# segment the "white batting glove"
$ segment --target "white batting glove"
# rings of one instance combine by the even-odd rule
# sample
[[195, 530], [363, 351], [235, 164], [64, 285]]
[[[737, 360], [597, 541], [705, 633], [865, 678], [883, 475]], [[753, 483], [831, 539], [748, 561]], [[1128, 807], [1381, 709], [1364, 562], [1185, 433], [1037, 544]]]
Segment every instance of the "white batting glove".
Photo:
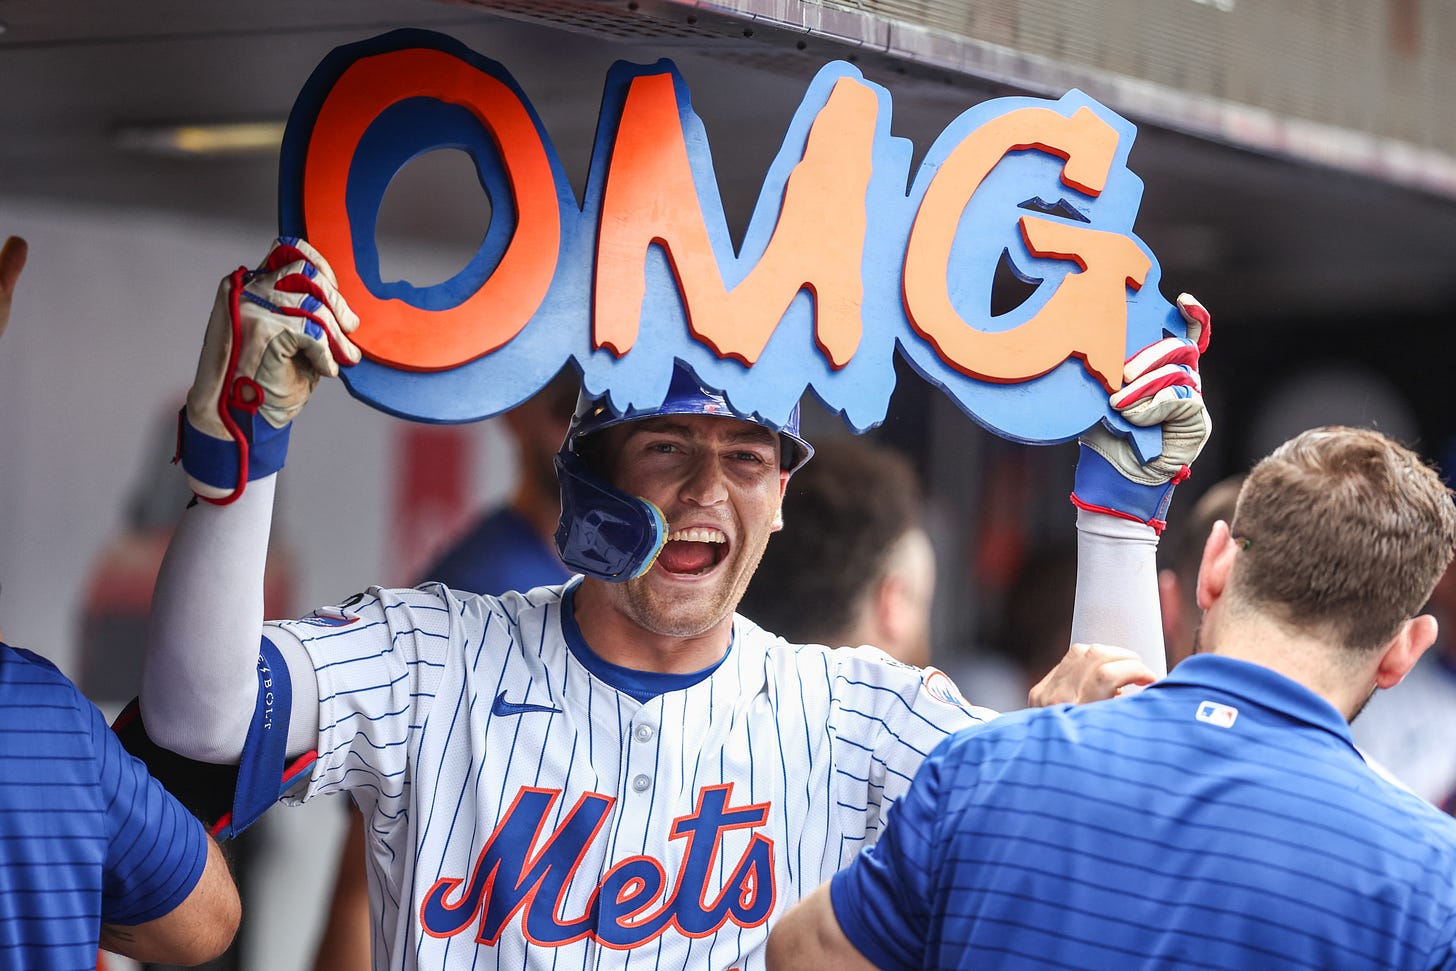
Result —
[[357, 328], [358, 319], [338, 292], [334, 272], [317, 250], [299, 238], [279, 238], [258, 270], [239, 269], [222, 280], [208, 325], [195, 378], [180, 419], [178, 457], [197, 496], [221, 505], [238, 499], [248, 481], [274, 473], [283, 466], [291, 420], [301, 410], [322, 375], [338, 376], [340, 366], [358, 363], [360, 351], [346, 336]]
[[1186, 323], [1188, 338], [1167, 337], [1147, 346], [1126, 361], [1123, 387], [1108, 400], [1130, 424], [1146, 427], [1162, 426], [1162, 452], [1147, 464], [1141, 463], [1128, 440], [1111, 432], [1100, 422], [1080, 437], [1080, 453], [1071, 500], [1077, 507], [1143, 522], [1161, 534], [1174, 487], [1189, 475], [1189, 468], [1207, 442], [1212, 426], [1202, 395], [1198, 363], [1209, 342], [1211, 322], [1207, 309], [1187, 293], [1178, 296], [1177, 306]]

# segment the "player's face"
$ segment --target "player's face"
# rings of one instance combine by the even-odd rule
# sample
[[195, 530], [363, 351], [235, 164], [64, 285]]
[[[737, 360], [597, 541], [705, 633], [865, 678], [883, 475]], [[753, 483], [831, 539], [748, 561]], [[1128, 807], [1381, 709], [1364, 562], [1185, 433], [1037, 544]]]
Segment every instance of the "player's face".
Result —
[[788, 474], [781, 471], [779, 435], [757, 424], [723, 416], [662, 416], [627, 423], [607, 430], [606, 450], [615, 486], [658, 505], [668, 522], [668, 541], [654, 564], [641, 578], [610, 586], [617, 605], [637, 625], [656, 634], [689, 638], [706, 632], [730, 618], [760, 560], [771, 533], [781, 526], [780, 509]]

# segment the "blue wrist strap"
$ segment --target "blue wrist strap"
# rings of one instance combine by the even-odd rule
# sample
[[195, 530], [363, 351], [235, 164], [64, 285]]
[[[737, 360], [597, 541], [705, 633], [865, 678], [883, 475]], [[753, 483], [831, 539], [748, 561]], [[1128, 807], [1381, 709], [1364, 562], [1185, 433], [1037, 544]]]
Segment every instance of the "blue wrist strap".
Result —
[[1081, 443], [1075, 474], [1072, 501], [1078, 507], [1146, 523], [1160, 533], [1166, 525], [1166, 516], [1175, 486], [1174, 480], [1157, 486], [1136, 483], [1126, 478], [1099, 452]]
[[[188, 421], [185, 408], [181, 412], [179, 435], [179, 458], [184, 469], [192, 478], [220, 489], [233, 488], [239, 481], [240, 450], [232, 440], [217, 439], [198, 430]], [[260, 416], [234, 410], [233, 415], [249, 442], [247, 477], [250, 481], [275, 473], [284, 467], [292, 422], [280, 429], [274, 427]]]
[[262, 637], [258, 660], [258, 692], [254, 717], [247, 736], [238, 768], [238, 774], [231, 813], [220, 819], [213, 833], [221, 839], [229, 838], [243, 831], [260, 817], [292, 786], [315, 759], [312, 752], [290, 765], [286, 765], [286, 749], [292, 701], [291, 680], [281, 653], [267, 638]]

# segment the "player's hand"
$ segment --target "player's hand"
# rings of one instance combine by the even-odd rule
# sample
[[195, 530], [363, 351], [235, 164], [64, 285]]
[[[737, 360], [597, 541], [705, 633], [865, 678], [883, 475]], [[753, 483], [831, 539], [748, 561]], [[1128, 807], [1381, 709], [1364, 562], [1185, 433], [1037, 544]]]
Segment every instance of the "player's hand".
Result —
[[1029, 693], [1029, 706], [1038, 707], [1067, 703], [1077, 704], [1102, 700], [1134, 692], [1155, 681], [1156, 677], [1136, 653], [1123, 648], [1097, 644], [1073, 644], [1061, 660]]
[[1187, 325], [1187, 338], [1168, 337], [1146, 346], [1125, 363], [1123, 387], [1108, 399], [1130, 424], [1146, 427], [1161, 426], [1162, 448], [1160, 456], [1142, 465], [1128, 440], [1109, 431], [1101, 422], [1083, 434], [1072, 501], [1079, 507], [1148, 523], [1160, 534], [1166, 523], [1166, 511], [1175, 485], [1187, 477], [1189, 468], [1207, 442], [1212, 426], [1202, 395], [1198, 365], [1210, 339], [1211, 323], [1207, 309], [1187, 293], [1179, 295], [1176, 304]]
[[20, 274], [26, 262], [29, 246], [23, 238], [12, 236], [7, 238], [0, 250], [0, 336], [4, 333], [7, 326], [13, 294]]
[[258, 270], [239, 269], [222, 280], [206, 333], [195, 379], [187, 397], [178, 453], [195, 493], [212, 502], [226, 503], [239, 497], [247, 481], [276, 472], [284, 462], [289, 424], [305, 404], [321, 376], [338, 376], [339, 366], [356, 364], [362, 355], [347, 335], [355, 330], [359, 320], [338, 292], [335, 275], [321, 254], [301, 238], [279, 238]]

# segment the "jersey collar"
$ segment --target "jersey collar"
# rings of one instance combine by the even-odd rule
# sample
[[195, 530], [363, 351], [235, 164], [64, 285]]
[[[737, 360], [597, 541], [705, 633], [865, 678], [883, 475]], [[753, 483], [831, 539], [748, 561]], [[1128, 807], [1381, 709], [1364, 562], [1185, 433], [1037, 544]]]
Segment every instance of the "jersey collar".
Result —
[[641, 671], [624, 667], [603, 659], [587, 644], [574, 617], [574, 595], [581, 582], [579, 578], [564, 587], [561, 604], [561, 623], [563, 636], [569, 651], [594, 677], [644, 703], [664, 693], [688, 688], [711, 676], [733, 651], [737, 636], [736, 625], [727, 651], [717, 662], [699, 671], [681, 674]]
[[1263, 665], [1214, 654], [1197, 654], [1183, 660], [1165, 678], [1148, 689], [1185, 687], [1216, 690], [1245, 700], [1325, 730], [1353, 745], [1349, 723], [1332, 704], [1303, 685]]

